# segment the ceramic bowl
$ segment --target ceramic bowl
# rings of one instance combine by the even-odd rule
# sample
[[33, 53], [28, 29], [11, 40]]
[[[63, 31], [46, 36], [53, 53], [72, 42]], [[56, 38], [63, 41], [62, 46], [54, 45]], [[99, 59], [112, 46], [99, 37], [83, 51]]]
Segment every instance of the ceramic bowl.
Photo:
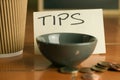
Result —
[[96, 46], [97, 42], [97, 41], [96, 37], [95, 37], [91, 35], [86, 34], [74, 33], [49, 33], [51, 34], [46, 34], [38, 36], [36, 39], [38, 46], [39, 49], [42, 54], [55, 65], [60, 66], [76, 66], [78, 65], [89, 57], [93, 52]]

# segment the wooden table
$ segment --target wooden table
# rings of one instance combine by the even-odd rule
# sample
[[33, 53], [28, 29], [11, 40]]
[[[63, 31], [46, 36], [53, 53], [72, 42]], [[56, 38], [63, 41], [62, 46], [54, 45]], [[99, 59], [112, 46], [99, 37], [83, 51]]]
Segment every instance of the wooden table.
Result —
[[[1, 62], [0, 65], [3, 65], [1, 66], [0, 66], [1, 70], [0, 68], [0, 80], [71, 80], [71, 74], [67, 74], [59, 73], [57, 68], [53, 67], [50, 67], [50, 64], [43, 56], [37, 55], [32, 54], [34, 53], [33, 50], [33, 46], [31, 45], [27, 46], [26, 45], [24, 52], [22, 57], [22, 55], [17, 57], [9, 58], [1, 60], [0, 61]], [[105, 59], [105, 61], [116, 62], [120, 63], [120, 56], [119, 52], [120, 46], [107, 46], [107, 54], [103, 55], [94, 55], [90, 56], [87, 60], [80, 64], [80, 66], [90, 66], [94, 65], [98, 62], [100, 61], [104, 61]], [[108, 71], [106, 71], [102, 73], [95, 73], [99, 75], [100, 75], [101, 79], [102, 80], [120, 80], [120, 72]], [[79, 73], [78, 75], [78, 79], [76, 80], [82, 80], [81, 77], [81, 75], [84, 73]]]
[[[4, 59], [0, 59], [0, 80], [71, 80], [71, 74], [65, 74], [59, 73], [57, 68], [53, 67], [50, 67], [50, 62], [46, 60], [43, 56], [37, 55], [34, 54], [33, 40], [32, 29], [28, 28], [29, 26], [25, 29], [28, 31], [26, 34], [27, 35], [25, 39], [25, 46], [24, 50], [23, 55], [17, 56], [19, 57], [15, 57]], [[87, 60], [80, 64], [80, 66], [90, 66], [94, 65], [98, 62], [100, 61], [104, 61], [115, 62], [120, 63], [120, 46], [119, 44], [111, 45], [108, 44], [106, 47], [107, 47], [107, 50], [106, 54], [100, 55], [91, 55]], [[120, 72], [106, 71], [107, 72], [99, 73], [95, 73], [98, 74], [101, 78], [101, 80], [120, 80]], [[78, 80], [82, 80], [81, 77], [82, 74], [83, 76], [83, 73], [79, 73], [77, 79]], [[31, 22], [27, 21], [29, 22], [26, 24], [32, 25]], [[29, 21], [29, 18], [28, 19]]]

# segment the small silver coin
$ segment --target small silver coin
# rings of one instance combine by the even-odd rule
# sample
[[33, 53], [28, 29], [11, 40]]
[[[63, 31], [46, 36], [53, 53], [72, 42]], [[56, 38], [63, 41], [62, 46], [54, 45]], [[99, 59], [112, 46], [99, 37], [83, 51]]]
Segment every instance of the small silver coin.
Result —
[[75, 73], [76, 71], [76, 74], [79, 70], [77, 68], [71, 67], [62, 67], [62, 69], [61, 67], [59, 71], [62, 73]]
[[79, 69], [79, 72], [83, 73], [87, 73], [92, 72], [91, 68], [89, 67], [83, 67]]

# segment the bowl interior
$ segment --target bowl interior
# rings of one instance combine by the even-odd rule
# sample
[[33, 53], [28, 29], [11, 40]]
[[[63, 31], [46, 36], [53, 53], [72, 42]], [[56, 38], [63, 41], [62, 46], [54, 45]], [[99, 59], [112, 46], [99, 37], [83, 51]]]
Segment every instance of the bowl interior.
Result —
[[70, 33], [51, 33], [53, 34], [48, 34], [42, 35], [38, 37], [37, 38], [38, 41], [52, 44], [78, 44], [81, 43], [79, 44], [84, 43], [89, 43], [94, 41], [95, 39], [96, 38], [90, 35], [84, 34]]

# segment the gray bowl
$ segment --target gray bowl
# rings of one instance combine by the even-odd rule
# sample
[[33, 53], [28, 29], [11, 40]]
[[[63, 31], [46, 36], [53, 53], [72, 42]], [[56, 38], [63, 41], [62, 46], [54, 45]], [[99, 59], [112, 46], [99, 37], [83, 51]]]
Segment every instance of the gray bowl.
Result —
[[97, 41], [96, 37], [89, 35], [85, 34], [73, 33], [50, 33], [52, 34], [48, 34], [42, 35], [37, 37], [36, 39], [39, 49], [43, 55], [55, 65], [60, 66], [69, 66], [73, 67], [76, 66], [88, 58], [93, 52], [96, 46]]

